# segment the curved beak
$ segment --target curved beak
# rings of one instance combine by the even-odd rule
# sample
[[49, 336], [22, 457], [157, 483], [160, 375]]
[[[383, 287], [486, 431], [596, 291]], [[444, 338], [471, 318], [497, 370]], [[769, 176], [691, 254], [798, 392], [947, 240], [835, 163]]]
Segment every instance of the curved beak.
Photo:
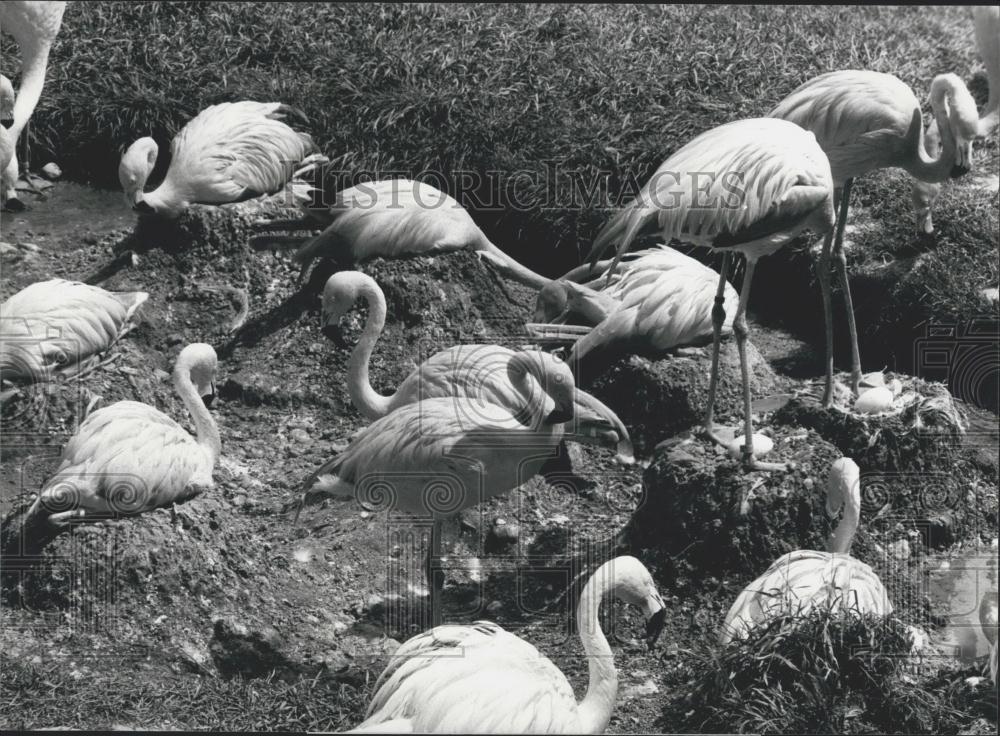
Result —
[[12, 126], [14, 121], [12, 117], [8, 117], [4, 116], [6, 117], [0, 118], [0, 123], [3, 127], [8, 129]]
[[973, 164], [972, 157], [972, 141], [961, 141], [957, 144], [956, 153], [956, 160], [950, 174], [951, 178], [957, 178], [966, 174], [971, 170]]
[[654, 649], [657, 641], [665, 625], [666, 610], [663, 602], [658, 593], [647, 599], [645, 607], [647, 616], [646, 631], [646, 641], [647, 645], [650, 650]]
[[557, 405], [548, 415], [544, 421], [548, 424], [559, 424], [573, 421], [574, 417], [573, 409], [560, 407]]
[[628, 431], [622, 421], [613, 410], [585, 391], [577, 389], [575, 396], [576, 406], [575, 405], [576, 422], [573, 433], [567, 438], [586, 444], [593, 444], [616, 450], [619, 461], [625, 464], [631, 464], [635, 462], [634, 452]]
[[140, 199], [132, 205], [132, 209], [136, 212], [142, 215], [152, 215], [156, 213], [155, 209], [142, 199]]
[[343, 349], [348, 347], [348, 343], [340, 326], [338, 316], [322, 314], [322, 320], [321, 331], [324, 336], [335, 344], [339, 348]]
[[207, 408], [211, 408], [213, 402], [216, 394], [216, 387], [214, 381], [211, 381], [208, 390], [204, 393], [200, 394], [203, 402]]

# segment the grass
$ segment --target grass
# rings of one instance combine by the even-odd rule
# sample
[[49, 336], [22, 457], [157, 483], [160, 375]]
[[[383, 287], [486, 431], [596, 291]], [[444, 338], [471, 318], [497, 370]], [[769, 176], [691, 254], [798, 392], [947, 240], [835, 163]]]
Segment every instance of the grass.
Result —
[[953, 672], [924, 681], [909, 654], [910, 643], [906, 628], [897, 620], [855, 613], [845, 618], [820, 608], [805, 616], [780, 615], [754, 630], [748, 638], [705, 651], [692, 667], [691, 695], [669, 704], [664, 716], [675, 728], [679, 717], [684, 730], [695, 732], [792, 733], [958, 733], [976, 721], [973, 702], [983, 698], [962, 685], [963, 678]]
[[[474, 6], [159, 2], [70, 5], [50, 61], [46, 88], [32, 123], [36, 144], [58, 160], [69, 176], [114, 188], [120, 151], [136, 138], [150, 134], [163, 144], [201, 108], [228, 99], [280, 100], [303, 109], [311, 120], [314, 137], [345, 177], [408, 174], [467, 195], [487, 233], [530, 265], [553, 271], [574, 264], [606, 217], [605, 207], [625, 201], [667, 155], [701, 131], [732, 120], [761, 115], [806, 79], [833, 68], [865, 68], [897, 74], [923, 97], [934, 74], [955, 70], [964, 76], [977, 66], [966, 9], [948, 8], [478, 5]], [[891, 194], [905, 203], [908, 191]]]

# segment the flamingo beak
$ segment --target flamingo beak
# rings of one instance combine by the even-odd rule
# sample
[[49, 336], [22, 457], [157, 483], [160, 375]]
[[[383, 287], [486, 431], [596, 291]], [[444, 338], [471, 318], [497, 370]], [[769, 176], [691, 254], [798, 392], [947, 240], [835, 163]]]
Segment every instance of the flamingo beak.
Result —
[[206, 407], [207, 408], [211, 408], [213, 402], [216, 394], [216, 387], [214, 381], [212, 381], [204, 392], [200, 392], [202, 400]]
[[547, 424], [560, 424], [572, 421], [574, 417], [573, 408], [568, 409], [557, 406], [549, 414], [545, 420]]
[[951, 171], [950, 178], [958, 178], [968, 173], [972, 167], [972, 141], [962, 141], [957, 145], [956, 156], [956, 161]]
[[666, 610], [662, 602], [658, 596], [653, 607], [657, 609], [648, 617], [646, 625], [646, 640], [649, 650], [654, 649], [657, 641], [665, 625]]
[[133, 210], [141, 215], [154, 215], [156, 212], [154, 208], [148, 204], [145, 200], [140, 199], [131, 206]]

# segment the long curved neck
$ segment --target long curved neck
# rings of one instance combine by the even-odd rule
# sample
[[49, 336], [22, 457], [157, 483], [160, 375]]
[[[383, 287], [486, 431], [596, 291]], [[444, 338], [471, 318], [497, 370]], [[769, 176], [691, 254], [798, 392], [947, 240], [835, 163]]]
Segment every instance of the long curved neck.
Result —
[[351, 400], [357, 409], [369, 419], [376, 419], [386, 415], [390, 410], [393, 396], [384, 396], [376, 392], [370, 383], [369, 367], [370, 359], [385, 323], [386, 313], [386, 305], [384, 297], [375, 284], [366, 281], [360, 291], [368, 306], [368, 314], [364, 330], [358, 343], [352, 352], [348, 368], [348, 389]]
[[950, 90], [946, 82], [938, 82], [932, 86], [931, 103], [942, 145], [940, 152], [935, 159], [928, 154], [922, 135], [918, 143], [915, 156], [908, 170], [913, 176], [922, 181], [936, 183], [948, 180], [956, 159], [956, 141], [951, 126], [948, 113], [948, 98]]
[[8, 130], [13, 139], [17, 140], [30, 118], [40, 98], [44, 85], [50, 46], [47, 42], [22, 48], [23, 65], [22, 70], [21, 83], [16, 97], [13, 112], [13, 123]]
[[547, 285], [552, 280], [534, 272], [518, 262], [490, 241], [483, 233], [479, 242], [474, 248], [492, 263], [504, 276], [534, 289], [540, 289]]
[[601, 603], [613, 585], [612, 576], [607, 570], [599, 569], [584, 588], [577, 612], [577, 620], [582, 644], [588, 661], [589, 681], [585, 697], [578, 705], [581, 726], [586, 733], [603, 733], [609, 722], [617, 696], [618, 678], [610, 646], [601, 628], [598, 615]]
[[210, 456], [212, 467], [214, 467], [221, 452], [221, 441], [219, 431], [214, 419], [201, 398], [190, 377], [190, 367], [186, 365], [180, 365], [175, 370], [175, 388], [192, 418], [196, 431], [196, 437], [198, 444], [204, 448]]
[[860, 500], [850, 497], [846, 499], [841, 519], [828, 540], [827, 551], [838, 554], [849, 554], [855, 534], [859, 524], [860, 516]]

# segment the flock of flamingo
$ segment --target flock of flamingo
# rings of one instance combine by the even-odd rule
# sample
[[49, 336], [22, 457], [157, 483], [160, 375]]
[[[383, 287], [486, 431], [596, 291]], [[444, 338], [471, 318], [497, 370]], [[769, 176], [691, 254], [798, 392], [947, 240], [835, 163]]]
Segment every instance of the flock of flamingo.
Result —
[[[459, 202], [428, 184], [398, 178], [341, 190], [331, 205], [319, 206], [301, 176], [326, 161], [306, 132], [302, 114], [283, 103], [245, 101], [213, 105], [192, 119], [172, 140], [170, 168], [157, 188], [145, 191], [159, 151], [152, 138], [139, 139], [123, 154], [118, 172], [128, 205], [144, 217], [175, 217], [192, 204], [221, 205], [291, 190], [304, 213], [299, 219], [257, 221], [251, 245], [259, 250], [293, 247], [303, 276], [314, 259], [327, 257], [346, 269], [364, 260], [471, 249], [501, 273], [539, 292], [528, 335], [568, 346], [568, 360], [541, 350], [515, 351], [493, 345], [461, 345], [437, 352], [412, 372], [391, 396], [380, 395], [369, 382], [369, 361], [386, 320], [385, 296], [371, 276], [343, 269], [329, 277], [322, 295], [321, 329], [342, 346], [338, 322], [361, 299], [368, 304], [367, 322], [349, 360], [347, 388], [352, 403], [370, 424], [303, 482], [296, 510], [323, 496], [346, 497], [436, 520], [426, 566], [435, 624], [440, 624], [440, 580], [431, 563], [440, 546], [440, 520], [524, 484], [564, 440], [608, 446], [626, 463], [633, 459], [629, 433], [613, 410], [576, 386], [579, 362], [595, 349], [656, 356], [681, 347], [712, 344], [711, 376], [703, 423], [704, 435], [739, 456], [746, 471], [784, 471], [783, 464], [763, 462], [770, 440], [753, 432], [748, 373], [746, 311], [756, 262], [807, 231], [824, 238], [818, 271], [825, 310], [825, 407], [834, 405], [830, 268], [834, 268], [844, 291], [851, 348], [850, 392], [857, 400], [843, 411], [883, 412], [893, 396], [864, 391], [843, 243], [853, 179], [876, 169], [900, 167], [914, 176], [913, 203], [918, 228], [927, 229], [940, 184], [973, 168], [973, 142], [995, 130], [1000, 108], [1000, 16], [995, 6], [974, 10], [976, 39], [989, 76], [990, 98], [982, 117], [960, 76], [942, 73], [930, 83], [933, 124], [925, 129], [919, 101], [908, 86], [890, 74], [860, 70], [832, 71], [807, 81], [761, 118], [728, 122], [697, 136], [665, 160], [633, 202], [616, 213], [597, 236], [587, 262], [557, 280], [531, 272], [490, 241]], [[437, 626], [403, 644], [379, 679], [366, 719], [356, 732], [604, 732], [615, 706], [618, 678], [597, 610], [610, 594], [645, 611], [651, 645], [659, 633], [666, 609], [650, 574], [639, 560], [624, 555], [598, 568], [583, 590], [577, 618], [590, 670], [590, 685], [579, 702], [564, 674], [527, 642], [490, 622]], [[173, 383], [195, 426], [194, 437], [169, 416], [144, 403], [124, 400], [89, 413], [64, 448], [60, 466], [34, 500], [22, 526], [29, 540], [44, 540], [75, 522], [165, 509], [210, 490], [224, 440], [209, 409], [218, 362], [212, 346], [196, 342], [183, 348], [174, 365]], [[0, 373], [10, 397], [20, 386], [89, 372], [128, 330], [147, 293], [113, 293], [82, 283], [56, 279], [32, 284], [3, 303]], [[893, 608], [877, 573], [849, 553], [861, 512], [859, 470], [852, 459], [834, 461], [827, 483], [827, 512], [842, 515], [825, 551], [798, 550], [783, 556], [736, 598], [720, 630], [720, 643], [743, 637], [771, 615], [825, 605], [888, 616]], [[42, 92], [49, 51], [61, 25], [65, 2], [2, 2], [0, 26], [17, 40], [23, 57], [19, 91], [0, 78], [0, 133], [4, 204], [18, 209], [16, 145]], [[721, 338], [735, 336], [742, 371], [743, 432], [713, 422]], [[664, 245], [629, 253], [638, 236], [648, 232], [723, 253], [719, 273]], [[991, 678], [997, 680], [996, 593], [983, 599], [981, 622], [991, 644]], [[743, 253], [747, 268], [739, 294], [727, 281], [734, 253]], [[717, 172], [708, 191], [693, 191], [691, 173]]]

